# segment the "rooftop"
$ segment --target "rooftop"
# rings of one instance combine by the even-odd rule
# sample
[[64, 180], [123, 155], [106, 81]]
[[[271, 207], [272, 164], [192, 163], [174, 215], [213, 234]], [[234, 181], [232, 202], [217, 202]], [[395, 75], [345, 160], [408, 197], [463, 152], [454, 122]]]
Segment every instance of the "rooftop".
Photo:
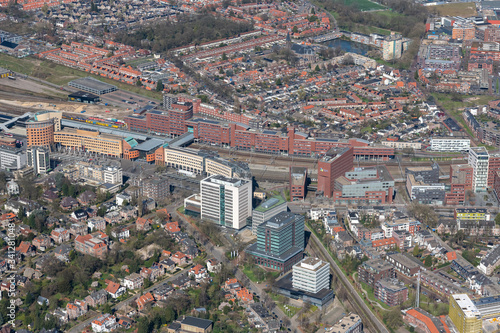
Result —
[[473, 301], [471, 300], [467, 294], [455, 294], [457, 295], [452, 295], [453, 298], [461, 309], [466, 317], [470, 318], [472, 317], [476, 317], [480, 316], [480, 313]]
[[274, 208], [275, 207], [285, 203], [285, 199], [280, 196], [273, 196], [259, 205], [255, 210], [255, 211], [264, 213], [265, 212]]

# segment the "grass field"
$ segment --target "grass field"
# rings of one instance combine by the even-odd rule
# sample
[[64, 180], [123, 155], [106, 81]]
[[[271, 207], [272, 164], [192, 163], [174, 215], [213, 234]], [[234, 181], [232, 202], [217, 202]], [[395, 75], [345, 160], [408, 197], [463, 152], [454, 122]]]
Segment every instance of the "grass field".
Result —
[[366, 34], [376, 33], [382, 35], [390, 35], [391, 31], [386, 29], [378, 28], [378, 27], [356, 24], [354, 28], [352, 29], [355, 32]]
[[375, 2], [374, 2], [367, 0], [340, 0], [338, 1], [343, 1], [344, 4], [349, 6], [353, 6], [357, 7], [360, 11], [367, 11], [385, 9], [386, 7]]
[[462, 3], [458, 2], [458, 3], [447, 4], [427, 7], [431, 13], [435, 11], [438, 15], [443, 16], [457, 16], [468, 17], [477, 15], [476, 7], [474, 2], [470, 2]]
[[58, 85], [65, 85], [72, 80], [83, 77], [91, 76], [99, 80], [116, 86], [120, 89], [139, 94], [154, 99], [161, 100], [163, 95], [159, 92], [146, 90], [142, 88], [95, 75], [86, 72], [60, 65], [50, 61], [37, 59], [33, 57], [28, 57], [20, 59], [3, 54], [0, 54], [0, 67], [48, 81], [49, 82]]

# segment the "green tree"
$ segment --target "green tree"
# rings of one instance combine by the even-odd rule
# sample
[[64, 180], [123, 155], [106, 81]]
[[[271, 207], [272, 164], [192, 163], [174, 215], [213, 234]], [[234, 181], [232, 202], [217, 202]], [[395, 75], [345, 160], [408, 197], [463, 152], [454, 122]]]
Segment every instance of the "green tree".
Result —
[[221, 59], [222, 61], [226, 61], [228, 59], [226, 54], [224, 51], [221, 57]]
[[314, 70], [315, 72], [319, 72], [320, 70], [319, 65], [316, 65], [315, 69]]
[[97, 215], [101, 217], [103, 217], [106, 213], [107, 210], [105, 206], [103, 205], [101, 205], [97, 211]]
[[281, 86], [282, 85], [282, 81], [281, 78], [277, 78], [275, 82], [275, 83], [277, 86]]
[[431, 267], [432, 265], [432, 257], [433, 256], [429, 255], [425, 257], [424, 262], [424, 266], [427, 267]]
[[19, 220], [23, 220], [23, 219], [25, 216], [25, 212], [23, 207], [20, 207], [18, 212], [17, 216]]
[[136, 82], [136, 86], [141, 87], [143, 86], [142, 82], [139, 78]]
[[412, 253], [414, 257], [417, 257], [419, 253], [420, 249], [419, 251], [419, 246], [418, 244], [416, 245], [415, 246]]
[[397, 307], [392, 310], [384, 313], [383, 318], [388, 327], [392, 329], [396, 329], [402, 326], [403, 322], [401, 312]]
[[298, 26], [294, 26], [292, 29], [292, 31], [294, 34], [299, 32], [298, 28], [296, 27]]
[[162, 81], [163, 80], [158, 80], [156, 88], [157, 93], [158, 92], [160, 92], [164, 90], [164, 85]]

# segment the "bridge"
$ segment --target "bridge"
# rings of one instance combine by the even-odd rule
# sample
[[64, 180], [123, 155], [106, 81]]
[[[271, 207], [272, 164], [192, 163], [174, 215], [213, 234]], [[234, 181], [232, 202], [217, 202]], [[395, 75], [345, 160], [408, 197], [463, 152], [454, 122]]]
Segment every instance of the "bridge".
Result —
[[0, 124], [0, 129], [4, 131], [4, 132], [8, 132], [9, 131], [9, 127], [10, 125], [14, 125], [17, 121], [24, 118], [28, 118], [33, 116], [34, 115], [30, 112], [28, 112], [20, 116], [15, 117], [4, 123]]

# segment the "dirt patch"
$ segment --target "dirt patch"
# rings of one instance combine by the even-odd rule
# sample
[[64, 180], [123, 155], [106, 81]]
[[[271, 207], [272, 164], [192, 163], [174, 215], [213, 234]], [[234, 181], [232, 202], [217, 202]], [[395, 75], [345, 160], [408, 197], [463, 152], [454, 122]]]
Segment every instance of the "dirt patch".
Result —
[[150, 245], [137, 251], [137, 252], [141, 257], [142, 260], [146, 260], [153, 256], [156, 251], [161, 251], [161, 247], [159, 245], [155, 244], [150, 244]]

